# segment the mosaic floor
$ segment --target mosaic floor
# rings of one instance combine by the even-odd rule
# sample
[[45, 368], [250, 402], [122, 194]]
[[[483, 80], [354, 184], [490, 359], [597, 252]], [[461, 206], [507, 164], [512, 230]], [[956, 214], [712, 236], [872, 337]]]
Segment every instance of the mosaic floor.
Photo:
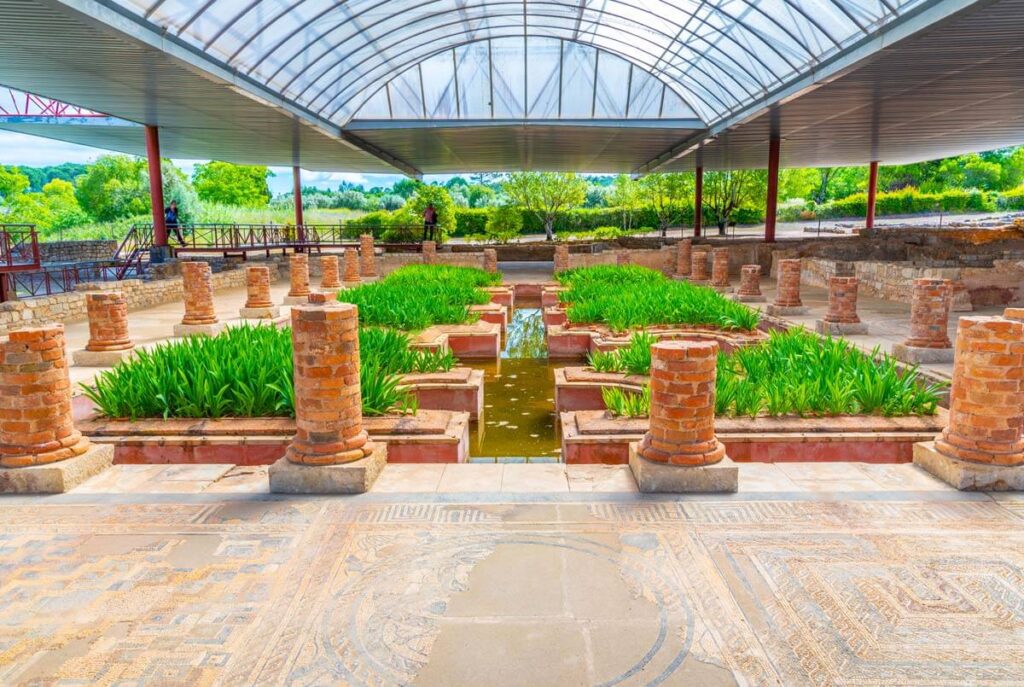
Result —
[[645, 499], [633, 494], [537, 494], [516, 498], [471, 499], [461, 494], [373, 494], [353, 499], [274, 499], [265, 495], [218, 493], [111, 494], [83, 493], [48, 499], [0, 499], [0, 685], [841, 685], [1022, 685], [1024, 675], [1024, 499], [934, 492], [861, 492], [840, 494], [740, 495], [729, 498]]

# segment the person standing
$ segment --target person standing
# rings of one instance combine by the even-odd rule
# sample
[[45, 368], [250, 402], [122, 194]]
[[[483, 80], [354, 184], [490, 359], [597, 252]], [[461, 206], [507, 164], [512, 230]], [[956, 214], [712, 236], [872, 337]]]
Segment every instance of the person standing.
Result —
[[182, 247], [186, 246], [181, 230], [179, 222], [179, 212], [176, 201], [172, 200], [169, 205], [164, 211], [165, 224], [168, 231], [173, 231], [177, 240]]
[[435, 234], [437, 222], [437, 213], [434, 206], [431, 202], [424, 211], [423, 215], [424, 225], [423, 240], [435, 240]]

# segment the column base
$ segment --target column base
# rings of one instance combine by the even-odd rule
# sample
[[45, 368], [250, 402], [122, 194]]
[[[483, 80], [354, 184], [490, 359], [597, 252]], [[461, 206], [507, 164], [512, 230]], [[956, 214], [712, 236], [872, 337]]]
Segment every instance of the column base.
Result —
[[301, 305], [308, 304], [308, 294], [300, 296], [285, 296], [282, 302], [283, 305]]
[[174, 325], [173, 330], [174, 336], [180, 338], [191, 336], [215, 336], [221, 332], [226, 325], [222, 322], [217, 322], [210, 324], [178, 324]]
[[319, 292], [324, 294], [328, 300], [336, 300], [338, 294], [342, 289], [344, 287], [338, 286], [339, 287], [323, 288], [319, 289]]
[[727, 456], [716, 464], [705, 466], [684, 466], [670, 465], [648, 461], [636, 452], [640, 442], [634, 442], [629, 444], [629, 465], [641, 493], [735, 493], [738, 489], [738, 467]]
[[751, 295], [736, 293], [732, 296], [734, 301], [745, 303], [761, 303], [766, 302], [766, 297], [763, 295]]
[[733, 287], [729, 285], [719, 286], [712, 284], [710, 286], [717, 292], [721, 294], [726, 294], [733, 293], [734, 289]]
[[84, 454], [65, 460], [38, 466], [11, 468], [0, 467], [0, 493], [11, 494], [53, 494], [67, 492], [88, 479], [102, 472], [112, 465], [114, 454], [114, 445], [92, 445]]
[[778, 317], [799, 316], [808, 314], [809, 310], [808, 306], [785, 306], [772, 303], [767, 305], [766, 312], [769, 315]]
[[893, 344], [892, 351], [892, 356], [899, 361], [910, 364], [920, 364], [951, 363], [954, 359], [954, 350], [952, 347], [948, 348], [928, 348], [908, 346], [901, 343]]
[[158, 264], [166, 262], [172, 257], [170, 246], [152, 246], [150, 249], [150, 264]]
[[913, 463], [927, 472], [957, 489], [964, 491], [1024, 491], [1024, 466], [1005, 466], [991, 465], [962, 461], [944, 454], [936, 450], [934, 442], [921, 442], [913, 446]]
[[285, 457], [272, 464], [269, 469], [270, 492], [286, 494], [353, 494], [364, 493], [370, 489], [387, 463], [387, 444], [375, 442], [375, 448], [370, 455], [362, 459], [348, 463], [336, 465], [303, 465], [292, 463]]
[[691, 278], [687, 278], [686, 281], [693, 285], [698, 286], [710, 287], [711, 285], [710, 279], [704, 280], [696, 280]]
[[125, 360], [132, 358], [135, 354], [135, 348], [112, 351], [90, 351], [85, 349], [74, 351], [72, 355], [74, 365], [80, 367], [112, 367]]
[[825, 335], [839, 336], [850, 335], [861, 335], [869, 333], [867, 324], [863, 322], [855, 323], [844, 323], [830, 322], [820, 319], [815, 321], [815, 329], [817, 333]]
[[280, 315], [280, 308], [277, 306], [269, 306], [265, 307], [256, 307], [252, 308], [242, 307], [239, 312], [241, 319], [253, 319], [257, 320], [268, 319], [277, 319]]
[[689, 281], [690, 277], [690, 274], [677, 274], [672, 276], [673, 279], [679, 281]]
[[361, 280], [359, 281], [347, 281], [343, 282], [343, 289], [352, 289], [359, 286], [364, 282]]

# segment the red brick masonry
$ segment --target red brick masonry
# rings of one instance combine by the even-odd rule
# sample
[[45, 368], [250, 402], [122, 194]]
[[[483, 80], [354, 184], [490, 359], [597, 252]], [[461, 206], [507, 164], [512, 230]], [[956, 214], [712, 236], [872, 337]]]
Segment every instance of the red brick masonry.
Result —
[[751, 265], [743, 265], [741, 269], [741, 274], [740, 283], [737, 291], [737, 295], [746, 296], [760, 296], [761, 292], [759, 286], [761, 270], [760, 265], [753, 264]]
[[127, 300], [121, 291], [111, 291], [85, 294], [90, 336], [85, 350], [99, 352], [128, 350], [134, 347], [128, 332]]
[[290, 297], [299, 297], [308, 295], [310, 291], [308, 256], [304, 254], [297, 253], [290, 256], [290, 289], [287, 295]]
[[692, 281], [704, 282], [708, 281], [708, 258], [709, 248], [706, 246], [695, 246], [691, 252], [691, 272], [690, 277]]
[[725, 287], [729, 286], [729, 248], [714, 248], [712, 251], [712, 276], [711, 285], [717, 287]]
[[353, 248], [346, 248], [344, 252], [344, 282], [350, 284], [360, 282], [360, 274], [359, 255], [357, 250]]
[[918, 278], [914, 280], [911, 309], [910, 336], [902, 343], [909, 347], [941, 349], [947, 349], [952, 346], [948, 333], [948, 320], [950, 308], [951, 282], [947, 279]]
[[856, 324], [861, 321], [857, 313], [857, 302], [859, 279], [855, 277], [845, 276], [841, 277], [830, 277], [829, 282], [829, 301], [828, 310], [823, 318], [825, 322], [848, 324]]
[[691, 273], [691, 263], [692, 239], [682, 239], [677, 245], [676, 276], [689, 276]]
[[374, 245], [374, 237], [370, 234], [364, 234], [360, 236], [360, 258], [361, 262], [360, 271], [362, 277], [374, 277], [378, 274], [377, 269]]
[[342, 287], [339, 277], [339, 260], [337, 255], [321, 255], [321, 281], [320, 288], [330, 290], [336, 290]]
[[273, 306], [270, 294], [270, 271], [268, 266], [248, 266], [246, 270], [247, 299], [244, 308], [269, 308]]
[[497, 253], [495, 249], [488, 248], [483, 250], [483, 269], [490, 273], [496, 273], [498, 269]]
[[218, 319], [215, 313], [214, 304], [211, 269], [208, 263], [201, 261], [188, 261], [181, 264], [183, 280], [185, 313], [181, 323], [185, 325], [204, 325], [217, 323]]
[[554, 251], [554, 271], [556, 274], [569, 269], [569, 250], [567, 244], [556, 244]]
[[781, 307], [802, 307], [800, 292], [801, 259], [781, 259], [779, 263], [777, 272], [777, 292], [774, 304]]
[[0, 339], [0, 466], [11, 468], [47, 464], [82, 455], [90, 448], [90, 442], [73, 426], [70, 383], [65, 353], [64, 324], [56, 323], [41, 327], [13, 330], [6, 340]]

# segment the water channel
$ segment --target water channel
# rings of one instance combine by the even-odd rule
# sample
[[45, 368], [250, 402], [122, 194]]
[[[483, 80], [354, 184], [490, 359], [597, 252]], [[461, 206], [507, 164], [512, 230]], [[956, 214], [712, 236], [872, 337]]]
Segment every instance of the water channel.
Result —
[[542, 312], [541, 308], [516, 308], [509, 323], [501, 356], [496, 362], [471, 365], [485, 372], [483, 419], [471, 427], [470, 462], [560, 462], [560, 444], [554, 407], [554, 367], [548, 358]]

